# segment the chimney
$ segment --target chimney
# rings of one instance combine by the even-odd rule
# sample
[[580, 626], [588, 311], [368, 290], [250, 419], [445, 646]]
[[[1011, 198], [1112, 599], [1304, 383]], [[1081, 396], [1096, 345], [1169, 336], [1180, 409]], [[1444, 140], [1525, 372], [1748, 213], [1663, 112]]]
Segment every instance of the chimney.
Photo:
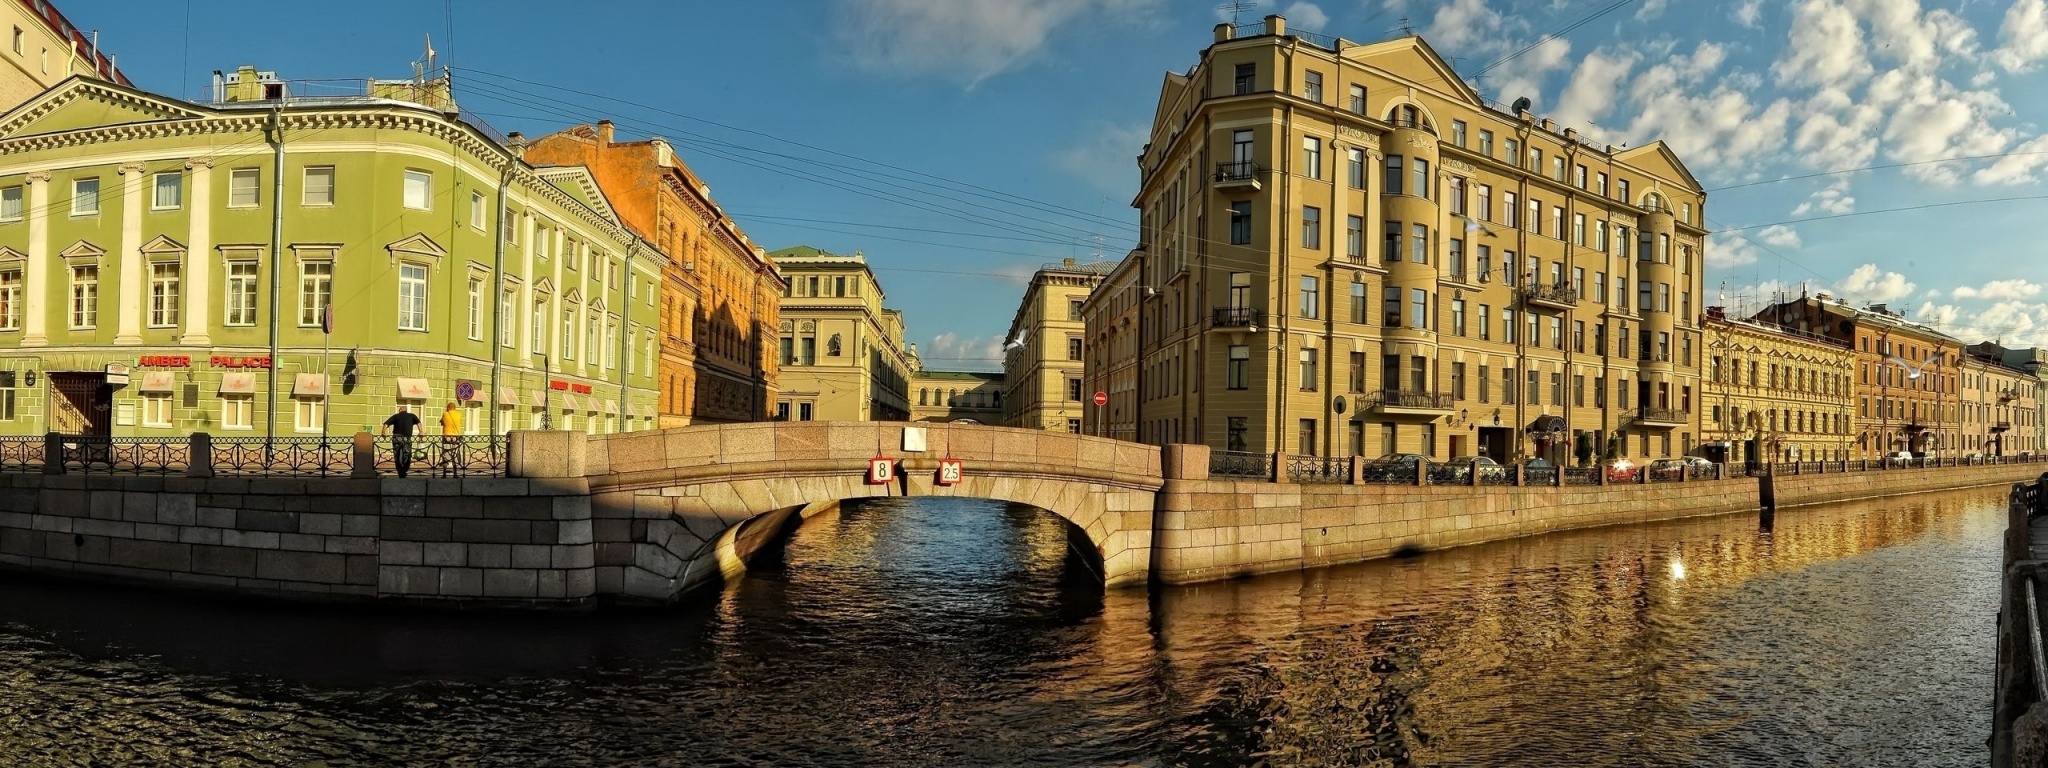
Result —
[[613, 143], [615, 132], [615, 127], [613, 121], [606, 119], [598, 120], [597, 127], [597, 134], [602, 146], [609, 146]]
[[1234, 38], [1234, 27], [1230, 24], [1224, 23], [1220, 23], [1214, 26], [1214, 41], [1219, 43], [1230, 40]]
[[508, 148], [515, 158], [522, 158], [527, 146], [527, 141], [521, 132], [514, 131], [506, 136]]
[[1564, 135], [1567, 141], [1576, 141], [1577, 133], [1575, 128], [1567, 127], [1564, 132]]
[[1264, 16], [1264, 33], [1269, 35], [1282, 36], [1286, 35], [1286, 21], [1285, 17], [1278, 14]]
[[1711, 319], [1718, 320], [1726, 320], [1725, 308], [1720, 306], [1710, 306], [1705, 308], [1707, 316]]
[[1544, 118], [1540, 123], [1543, 130], [1547, 132], [1555, 132], [1555, 125], [1552, 119]]
[[1068, 267], [1072, 267], [1076, 266], [1076, 259], [1069, 257], [1064, 259], [1063, 260], [1063, 266]]

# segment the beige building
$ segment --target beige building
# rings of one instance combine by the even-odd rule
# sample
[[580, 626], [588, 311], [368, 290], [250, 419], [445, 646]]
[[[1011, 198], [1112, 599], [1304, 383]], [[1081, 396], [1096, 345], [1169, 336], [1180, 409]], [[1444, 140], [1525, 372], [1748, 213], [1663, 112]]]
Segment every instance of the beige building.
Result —
[[1849, 342], [1764, 322], [1728, 318], [1720, 307], [1708, 307], [1705, 321], [1706, 375], [1701, 454], [1718, 461], [1753, 462], [1835, 461], [1850, 458], [1856, 427], [1854, 422], [1856, 354]]
[[2000, 355], [1984, 354], [1979, 346], [1966, 351], [1960, 376], [1961, 430], [1958, 448], [1962, 456], [2015, 456], [2039, 451], [2039, 426], [2036, 420], [2041, 382], [2036, 375], [2006, 364]]
[[77, 27], [58, 9], [52, 0], [15, 0], [0, 3], [0, 22], [9, 30], [7, 46], [0, 54], [0, 95], [0, 108], [10, 108], [24, 102], [69, 77], [76, 75], [132, 86], [131, 82], [116, 68], [113, 56], [98, 49], [97, 34]]
[[1954, 457], [1961, 438], [1959, 395], [1965, 345], [1960, 340], [1924, 323], [1914, 321], [1880, 303], [1856, 308], [1843, 299], [1822, 293], [1779, 302], [1757, 314], [1752, 319], [1852, 344], [1856, 353], [1856, 429], [1851, 458], [1874, 459], [1899, 451]]
[[1003, 365], [1006, 390], [1002, 423], [1013, 427], [1080, 432], [1084, 411], [1095, 407], [1089, 402], [1094, 390], [1083, 387], [1085, 332], [1081, 306], [1116, 263], [1110, 262], [1080, 263], [1068, 258], [1059, 264], [1046, 264], [1033, 275], [1006, 335]]
[[[1582, 439], [1599, 451], [1616, 438], [1630, 458], [1677, 456], [1697, 442], [1702, 338], [1698, 317], [1705, 233], [1702, 187], [1661, 141], [1626, 149], [1593, 145], [1548, 120], [1494, 110], [1417, 36], [1370, 44], [1313, 42], [1288, 33], [1275, 15], [1243, 36], [1224, 24], [1193, 68], [1164, 78], [1150, 141], [1141, 155], [1140, 246], [1128, 257], [1134, 285], [1125, 302], [1099, 294], [1089, 305], [1089, 342], [1127, 339], [1133, 436], [1147, 443], [1196, 442], [1227, 450], [1369, 456], [1408, 451], [1441, 459], [1478, 453], [1505, 462], [1540, 454], [1563, 463]], [[1086, 377], [1108, 383], [1113, 358]]]
[[885, 294], [862, 254], [837, 255], [804, 245], [769, 253], [788, 285], [780, 303], [779, 342], [779, 391], [775, 409], [776, 420], [902, 421], [910, 418], [909, 382], [913, 366], [905, 348], [903, 319], [899, 311], [883, 307]]
[[910, 420], [930, 422], [952, 422], [964, 420], [982, 424], [999, 425], [1003, 423], [1004, 379], [1002, 373], [967, 371], [933, 371], [921, 369], [912, 374], [911, 385], [913, 401]]

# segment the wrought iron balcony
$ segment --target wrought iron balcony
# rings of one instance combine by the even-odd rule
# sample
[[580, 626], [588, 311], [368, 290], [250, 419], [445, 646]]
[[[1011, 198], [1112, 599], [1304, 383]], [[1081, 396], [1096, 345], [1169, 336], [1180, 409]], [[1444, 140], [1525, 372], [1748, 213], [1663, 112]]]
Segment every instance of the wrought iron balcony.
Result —
[[1685, 426], [1690, 422], [1689, 415], [1685, 410], [1644, 406], [1637, 409], [1635, 419], [1638, 424], [1649, 426]]
[[1386, 414], [1427, 415], [1439, 415], [1451, 412], [1455, 406], [1454, 394], [1394, 389], [1384, 389], [1369, 395], [1368, 405]]
[[1214, 183], [1219, 188], [1246, 187], [1256, 190], [1260, 188], [1260, 178], [1266, 170], [1257, 163], [1250, 161], [1231, 161], [1218, 163], [1214, 177]]
[[2011, 423], [2008, 421], [2002, 421], [1991, 424], [1990, 432], [1995, 433], [2003, 433], [2011, 430]]
[[2015, 389], [2003, 389], [1999, 391], [1998, 401], [2002, 404], [2009, 403], [2018, 399], [2020, 395], [2019, 391]]
[[1524, 285], [1520, 290], [1525, 303], [1532, 306], [1558, 310], [1570, 310], [1576, 307], [1579, 298], [1578, 293], [1568, 282], [1547, 286], [1533, 283]]
[[1262, 314], [1257, 309], [1249, 307], [1219, 307], [1214, 310], [1212, 325], [1219, 328], [1243, 328], [1256, 327]]

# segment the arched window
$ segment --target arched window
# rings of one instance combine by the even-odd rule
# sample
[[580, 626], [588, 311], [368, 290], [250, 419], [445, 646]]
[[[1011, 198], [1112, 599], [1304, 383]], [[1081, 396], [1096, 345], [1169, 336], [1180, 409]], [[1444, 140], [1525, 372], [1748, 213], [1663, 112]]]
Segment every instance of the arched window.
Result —
[[[919, 405], [924, 406], [928, 405], [928, 388], [919, 388]], [[834, 339], [836, 343], [836, 336]]]

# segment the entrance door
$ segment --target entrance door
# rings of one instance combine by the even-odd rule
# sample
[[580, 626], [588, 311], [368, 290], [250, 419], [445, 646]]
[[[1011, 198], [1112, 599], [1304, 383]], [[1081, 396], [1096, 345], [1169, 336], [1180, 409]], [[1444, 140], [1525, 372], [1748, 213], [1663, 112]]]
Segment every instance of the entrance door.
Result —
[[1480, 455], [1487, 456], [1504, 465], [1511, 463], [1513, 457], [1512, 450], [1513, 430], [1505, 427], [1480, 427], [1478, 431], [1478, 435]]
[[1454, 435], [1449, 436], [1449, 456], [1453, 458], [1461, 458], [1470, 455], [1465, 444], [1467, 437], [1464, 435]]
[[106, 436], [111, 434], [111, 386], [106, 384], [104, 373], [52, 372], [47, 375], [49, 387], [53, 394], [48, 400], [51, 404], [49, 430], [57, 433], [96, 436]]

